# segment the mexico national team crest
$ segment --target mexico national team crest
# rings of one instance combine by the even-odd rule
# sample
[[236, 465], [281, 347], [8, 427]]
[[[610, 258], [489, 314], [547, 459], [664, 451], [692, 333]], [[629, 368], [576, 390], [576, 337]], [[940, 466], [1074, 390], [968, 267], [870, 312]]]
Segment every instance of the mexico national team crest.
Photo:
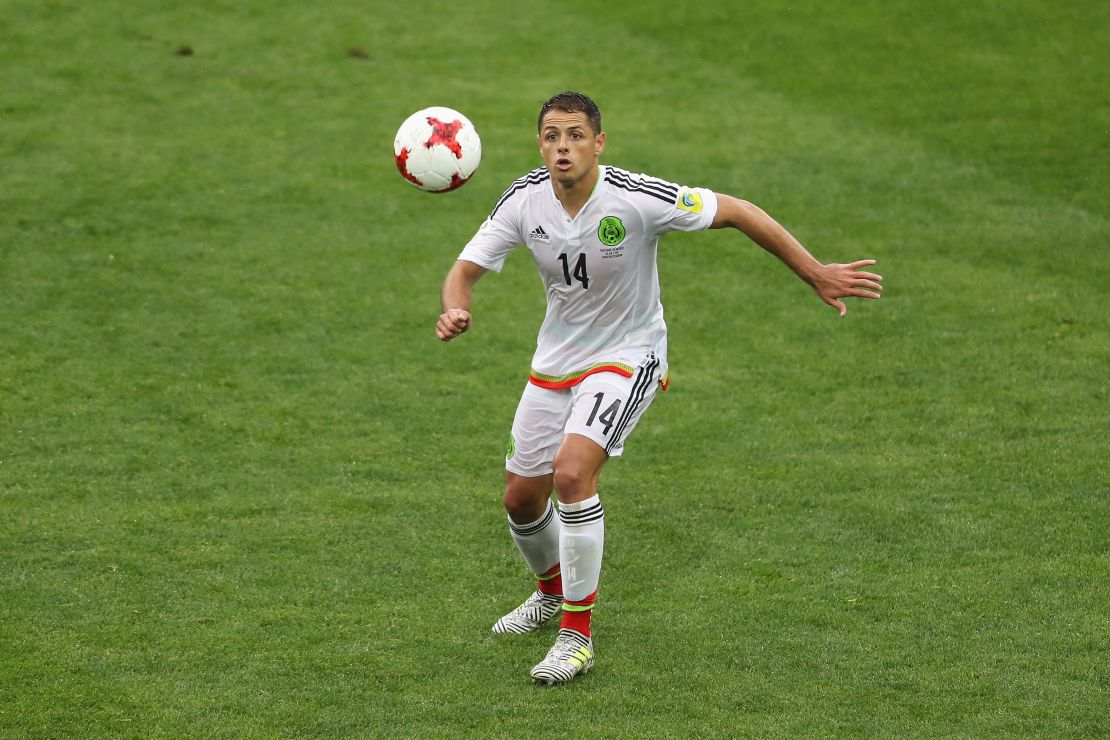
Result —
[[626, 233], [625, 227], [619, 218], [615, 216], [606, 216], [601, 221], [599, 225], [598, 234], [599, 239], [605, 246], [615, 246], [621, 243], [625, 237]]

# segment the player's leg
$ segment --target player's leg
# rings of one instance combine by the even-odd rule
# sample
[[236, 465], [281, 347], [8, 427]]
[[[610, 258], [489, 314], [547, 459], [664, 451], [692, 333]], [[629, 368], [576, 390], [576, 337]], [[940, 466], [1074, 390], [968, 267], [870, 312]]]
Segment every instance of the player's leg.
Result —
[[592, 615], [597, 592], [604, 548], [605, 520], [597, 486], [603, 466], [610, 456], [621, 455], [625, 441], [654, 397], [658, 384], [658, 363], [650, 357], [631, 379], [608, 373], [589, 377], [575, 389], [575, 402], [566, 428], [567, 433], [555, 457], [553, 482], [559, 502], [560, 532], [560, 562], [562, 567], [564, 604], [559, 636], [544, 661], [533, 668], [532, 679], [547, 684], [564, 682], [586, 672], [593, 666]]
[[607, 372], [586, 378], [576, 389], [574, 406], [566, 427], [567, 433], [554, 461], [554, 485], [558, 498], [561, 524], [560, 559], [563, 565], [564, 611], [562, 627], [576, 630], [587, 637], [591, 635], [590, 622], [601, 568], [605, 528], [604, 511], [597, 488], [602, 468], [609, 457], [622, 454], [625, 441], [654, 397], [658, 386], [658, 362], [648, 357], [631, 379]]
[[554, 645], [543, 660], [531, 670], [533, 681], [549, 684], [563, 683], [589, 671], [595, 661], [591, 633], [591, 617], [599, 580], [604, 542], [604, 514], [596, 489], [601, 470], [608, 457], [603, 448], [591, 439], [572, 433], [567, 434], [556, 457], [554, 478], [557, 495], [560, 522], [559, 553], [562, 572], [564, 598], [559, 632]]
[[554, 478], [558, 501], [560, 523], [559, 554], [563, 569], [564, 613], [562, 627], [574, 629], [589, 637], [589, 620], [596, 594], [600, 573], [604, 542], [604, 512], [596, 486], [603, 466], [609, 457], [595, 441], [571, 432], [565, 438], [556, 457]]
[[510, 534], [522, 557], [537, 579], [535, 591], [519, 606], [498, 620], [491, 630], [496, 633], [524, 633], [534, 631], [557, 613], [563, 602], [559, 557], [559, 520], [551, 498], [553, 483], [553, 461], [570, 408], [570, 393], [544, 389], [529, 385], [522, 396], [513, 425], [512, 440], [506, 459], [506, 482], [503, 502], [507, 513]]
[[502, 617], [494, 624], [492, 631], [499, 634], [523, 634], [537, 629], [558, 613], [563, 602], [561, 576], [559, 564], [559, 520], [550, 496], [552, 489], [552, 474], [528, 478], [506, 470], [505, 504], [510, 534], [522, 557], [537, 579], [535, 591], [519, 606]]

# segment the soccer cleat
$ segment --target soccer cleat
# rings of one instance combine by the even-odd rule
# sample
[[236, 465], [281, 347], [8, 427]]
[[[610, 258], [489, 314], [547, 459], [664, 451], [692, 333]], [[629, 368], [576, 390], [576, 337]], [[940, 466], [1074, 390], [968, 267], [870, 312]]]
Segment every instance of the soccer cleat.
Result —
[[545, 594], [537, 590], [528, 599], [515, 609], [499, 619], [492, 628], [492, 632], [499, 634], [523, 634], [531, 632], [537, 629], [559, 612], [563, 602], [562, 596], [557, 595]]
[[543, 661], [535, 666], [531, 672], [533, 683], [549, 685], [562, 684], [588, 672], [595, 663], [592, 639], [574, 630], [561, 629], [555, 643]]

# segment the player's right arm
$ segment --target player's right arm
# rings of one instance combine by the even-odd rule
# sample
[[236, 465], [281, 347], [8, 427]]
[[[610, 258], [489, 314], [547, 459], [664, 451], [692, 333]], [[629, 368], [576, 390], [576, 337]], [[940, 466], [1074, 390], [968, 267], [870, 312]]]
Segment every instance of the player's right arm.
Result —
[[445, 342], [453, 339], [469, 329], [471, 322], [470, 310], [473, 285], [484, 275], [487, 269], [473, 262], [460, 259], [452, 267], [445, 279], [441, 294], [441, 302], [442, 312], [437, 321], [435, 331], [438, 339]]
[[538, 170], [514, 182], [501, 198], [494, 210], [463, 249], [446, 278], [441, 293], [442, 313], [436, 323], [436, 337], [446, 343], [469, 329], [472, 319], [470, 312], [472, 287], [489, 270], [500, 272], [509, 253], [524, 242], [520, 227], [519, 210], [529, 179], [538, 177]]

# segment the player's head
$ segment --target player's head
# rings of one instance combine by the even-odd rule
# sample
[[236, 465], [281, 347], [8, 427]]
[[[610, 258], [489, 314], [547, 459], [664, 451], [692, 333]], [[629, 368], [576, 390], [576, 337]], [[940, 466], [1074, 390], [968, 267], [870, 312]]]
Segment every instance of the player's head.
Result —
[[539, 113], [537, 125], [538, 131], [542, 130], [545, 116], [553, 110], [571, 113], [583, 113], [586, 117], [595, 136], [602, 131], [601, 122], [601, 113], [596, 103], [589, 97], [581, 93], [573, 91], [566, 91], [553, 96], [542, 105]]
[[599, 157], [605, 147], [606, 134], [600, 130], [600, 112], [594, 102], [586, 96], [576, 92], [566, 92], [555, 96], [545, 103], [540, 112], [538, 142], [541, 154], [554, 183], [563, 188], [574, 188], [581, 184], [591, 187], [597, 172]]

